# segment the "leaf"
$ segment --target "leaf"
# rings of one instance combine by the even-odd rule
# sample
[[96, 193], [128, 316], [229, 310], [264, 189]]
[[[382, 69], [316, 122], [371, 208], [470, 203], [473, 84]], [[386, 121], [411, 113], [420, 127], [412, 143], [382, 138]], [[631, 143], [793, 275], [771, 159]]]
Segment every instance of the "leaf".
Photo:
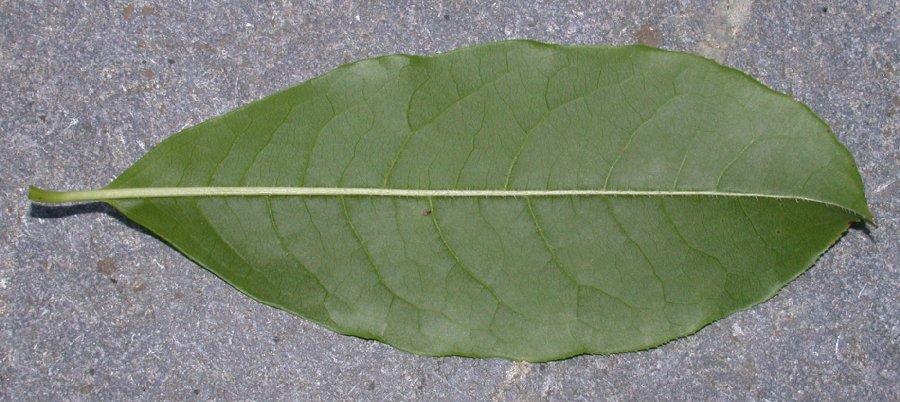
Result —
[[552, 46], [523, 40], [482, 45], [429, 57], [394, 55], [359, 61], [176, 134], [156, 147], [104, 189], [60, 194], [32, 188], [31, 198], [45, 203], [102, 199], [247, 295], [345, 334], [380, 340], [403, 350], [430, 355], [494, 356], [532, 361], [645, 349], [694, 332], [710, 322], [763, 301], [811, 265], [855, 221], [872, 219], [854, 161], [825, 124], [805, 106], [769, 89], [744, 74], [699, 57], [643, 47]]

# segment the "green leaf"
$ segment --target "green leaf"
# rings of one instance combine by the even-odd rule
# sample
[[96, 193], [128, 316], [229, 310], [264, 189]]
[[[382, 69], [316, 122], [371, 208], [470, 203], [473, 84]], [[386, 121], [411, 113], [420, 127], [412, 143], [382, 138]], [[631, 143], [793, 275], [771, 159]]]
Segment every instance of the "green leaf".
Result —
[[710, 322], [767, 299], [808, 267], [855, 221], [872, 219], [852, 156], [810, 109], [741, 73], [696, 56], [642, 47], [553, 46], [523, 40], [480, 45], [430, 57], [395, 55], [359, 61], [176, 134], [156, 147], [104, 189], [60, 194], [32, 188], [31, 198], [45, 203], [102, 199], [247, 295], [345, 334], [380, 340], [401, 349], [428, 355], [494, 356], [532, 361], [645, 349], [694, 332]]

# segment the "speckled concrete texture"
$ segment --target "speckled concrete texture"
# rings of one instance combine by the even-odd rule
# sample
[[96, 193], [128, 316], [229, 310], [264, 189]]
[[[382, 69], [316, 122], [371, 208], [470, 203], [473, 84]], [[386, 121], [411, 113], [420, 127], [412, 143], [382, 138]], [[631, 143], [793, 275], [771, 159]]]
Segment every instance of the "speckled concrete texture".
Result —
[[[900, 8], [896, 1], [754, 1], [748, 0], [435, 2], [250, 2], [226, 1], [204, 2], [0, 1], [0, 390], [0, 400], [191, 400], [195, 399], [338, 400], [900, 400], [900, 96]], [[648, 351], [608, 356], [584, 356], [540, 365], [492, 359], [435, 358], [410, 355], [379, 343], [338, 335], [291, 315], [252, 301], [152, 236], [98, 204], [53, 209], [31, 204], [24, 194], [29, 183], [62, 190], [103, 186], [153, 146], [174, 132], [357, 59], [398, 52], [428, 54], [504, 38], [525, 38], [558, 43], [644, 43], [703, 54], [745, 71], [778, 90], [790, 93], [822, 116], [857, 159], [879, 227], [852, 230], [809, 270], [772, 300], [708, 326], [696, 334]]]

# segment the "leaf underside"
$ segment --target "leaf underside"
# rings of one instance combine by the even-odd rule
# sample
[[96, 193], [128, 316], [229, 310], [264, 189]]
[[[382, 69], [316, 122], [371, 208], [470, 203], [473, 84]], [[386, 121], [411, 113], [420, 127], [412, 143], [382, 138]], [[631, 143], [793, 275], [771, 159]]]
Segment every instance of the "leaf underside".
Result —
[[551, 46], [522, 40], [484, 45], [429, 57], [397, 55], [359, 61], [179, 133], [157, 146], [106, 188], [113, 189], [172, 187], [307, 187], [415, 190], [598, 190], [601, 195], [496, 197], [317, 195], [212, 196], [107, 200], [113, 206], [237, 288], [260, 301], [294, 313], [344, 334], [379, 340], [404, 350], [429, 355], [493, 356], [534, 361], [644, 349], [696, 331], [708, 323], [767, 299], [808, 267], [856, 220], [871, 219], [854, 161], [825, 124], [805, 106], [771, 90], [743, 74], [698, 57], [642, 47]]

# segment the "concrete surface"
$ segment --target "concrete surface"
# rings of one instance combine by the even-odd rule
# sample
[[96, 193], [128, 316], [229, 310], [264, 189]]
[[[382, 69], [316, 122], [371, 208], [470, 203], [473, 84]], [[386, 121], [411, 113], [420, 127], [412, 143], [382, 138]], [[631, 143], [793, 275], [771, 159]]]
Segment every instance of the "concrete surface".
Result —
[[[900, 77], [900, 9], [896, 1], [805, 1], [696, 0], [636, 2], [542, 1], [502, 2], [354, 2], [348, 1], [294, 2], [190, 1], [184, 2], [0, 1], [0, 319], [0, 400], [135, 400], [250, 399], [273, 400], [693, 400], [900, 400], [900, 196]], [[61, 189], [101, 187], [155, 144], [174, 132], [355, 59], [398, 52], [427, 54], [506, 37], [565, 43], [645, 43], [704, 54], [742, 70], [812, 106], [830, 125], [858, 160], [879, 228], [852, 230], [809, 271], [768, 302], [709, 326], [695, 335], [649, 351], [609, 356], [585, 356], [544, 365], [495, 360], [418, 357], [375, 342], [341, 336], [250, 300], [153, 237], [125, 223], [98, 204], [59, 209], [36, 207], [25, 199], [28, 183]]]

